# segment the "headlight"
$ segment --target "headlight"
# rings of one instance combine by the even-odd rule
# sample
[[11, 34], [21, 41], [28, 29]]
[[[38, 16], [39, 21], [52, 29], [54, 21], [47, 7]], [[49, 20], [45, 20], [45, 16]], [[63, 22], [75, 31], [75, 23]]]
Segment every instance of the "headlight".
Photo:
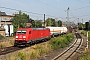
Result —
[[15, 37], [18, 38], [18, 36]]
[[23, 36], [23, 38], [26, 38], [26, 36]]

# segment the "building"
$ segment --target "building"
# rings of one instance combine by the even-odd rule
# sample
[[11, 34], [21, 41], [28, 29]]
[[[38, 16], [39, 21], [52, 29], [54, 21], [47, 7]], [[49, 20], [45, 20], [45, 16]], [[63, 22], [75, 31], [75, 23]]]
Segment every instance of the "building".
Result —
[[[1, 12], [0, 10], [0, 26], [1, 30], [0, 31], [2, 32], [2, 29], [6, 29], [4, 30], [3, 31], [6, 31], [4, 32], [6, 36], [11, 36], [13, 34], [10, 32], [13, 32], [13, 28], [14, 28], [12, 25], [12, 19], [14, 16], [14, 14], [10, 15], [8, 15], [4, 12]], [[31, 20], [26, 20], [26, 25], [27, 27], [31, 27], [32, 23], [31, 25]], [[0, 34], [4, 36], [4, 34], [1, 34], [0, 32]]]
[[42, 22], [42, 27], [46, 27], [46, 23]]
[[5, 29], [1, 28], [0, 29], [0, 34], [5, 37]]
[[[11, 20], [14, 16], [13, 15], [6, 15], [6, 13], [5, 12], [2, 12], [0, 11], [0, 28], [1, 29], [0, 32], [3, 32], [3, 34], [2, 33], [0, 33], [1, 35], [5, 36], [7, 34], [6, 31], [8, 31], [8, 33], [10, 33], [10, 25], [12, 25], [12, 21]], [[5, 25], [7, 25], [8, 26], [8, 29], [7, 28], [4, 28]], [[13, 29], [12, 30], [13, 30]], [[10, 35], [10, 34], [9, 34]]]
[[29, 19], [31, 20], [26, 20], [26, 25], [28, 28], [32, 26], [32, 21], [34, 20]]
[[6, 15], [6, 13], [5, 12], [1, 12], [0, 10], [0, 26], [2, 29], [5, 24], [9, 25], [13, 24], [12, 23], [11, 19], [15, 16], [11, 15]]
[[66, 25], [63, 21], [62, 23], [62, 26], [65, 27], [66, 27]]

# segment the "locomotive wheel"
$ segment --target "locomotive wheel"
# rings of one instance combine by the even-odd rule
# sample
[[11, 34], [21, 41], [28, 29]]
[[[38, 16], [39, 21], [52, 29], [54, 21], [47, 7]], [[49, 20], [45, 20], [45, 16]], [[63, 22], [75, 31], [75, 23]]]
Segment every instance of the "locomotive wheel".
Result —
[[14, 43], [14, 47], [17, 47], [17, 44]]
[[14, 47], [17, 47], [16, 40], [14, 43]]
[[26, 48], [27, 47], [31, 46], [29, 44], [25, 44]]

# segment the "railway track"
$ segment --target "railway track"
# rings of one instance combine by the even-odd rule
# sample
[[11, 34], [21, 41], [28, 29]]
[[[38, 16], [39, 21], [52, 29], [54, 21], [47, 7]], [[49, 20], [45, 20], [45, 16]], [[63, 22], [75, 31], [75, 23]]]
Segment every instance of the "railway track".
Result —
[[[26, 46], [17, 46], [19, 47], [9, 46], [11, 47], [0, 48], [0, 55], [5, 55], [9, 53], [13, 52], [27, 48]], [[42, 42], [37, 42], [39, 43], [35, 43], [38, 44], [42, 44]], [[28, 47], [35, 45], [36, 44], [33, 44]]]
[[0, 42], [6, 42], [14, 38], [12, 37], [6, 37], [2, 39], [1, 38]]
[[0, 51], [0, 55], [4, 55], [12, 52], [20, 50], [26, 48], [24, 47], [22, 48], [10, 46], [11, 47], [1, 48]]
[[66, 60], [70, 59], [70, 58], [79, 48], [82, 44], [83, 41], [82, 38], [79, 33], [75, 30], [76, 34], [75, 32], [76, 39], [77, 38], [73, 44], [67, 49], [63, 52], [51, 60]]
[[[69, 48], [59, 55], [53, 59], [51, 60], [64, 60], [70, 57], [78, 48], [81, 44], [82, 40], [80, 34], [75, 31], [76, 33], [75, 34], [77, 39], [76, 40]], [[15, 47], [12, 46], [8, 47], [0, 49], [0, 55], [3, 55], [13, 52], [26, 48], [27, 47], [23, 47], [19, 48], [21, 47]], [[65, 57], [66, 57], [66, 58], [65, 59]]]

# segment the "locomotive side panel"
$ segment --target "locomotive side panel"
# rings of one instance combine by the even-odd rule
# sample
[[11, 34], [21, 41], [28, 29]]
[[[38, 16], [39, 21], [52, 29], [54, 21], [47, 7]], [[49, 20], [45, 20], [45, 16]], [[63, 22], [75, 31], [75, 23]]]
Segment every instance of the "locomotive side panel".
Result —
[[46, 28], [33, 28], [35, 29], [31, 28], [19, 28], [17, 31], [15, 41], [14, 46], [19, 45], [23, 45], [21, 44], [26, 45], [31, 44], [37, 42], [37, 41], [41, 41], [47, 38], [50, 39], [50, 30]]

